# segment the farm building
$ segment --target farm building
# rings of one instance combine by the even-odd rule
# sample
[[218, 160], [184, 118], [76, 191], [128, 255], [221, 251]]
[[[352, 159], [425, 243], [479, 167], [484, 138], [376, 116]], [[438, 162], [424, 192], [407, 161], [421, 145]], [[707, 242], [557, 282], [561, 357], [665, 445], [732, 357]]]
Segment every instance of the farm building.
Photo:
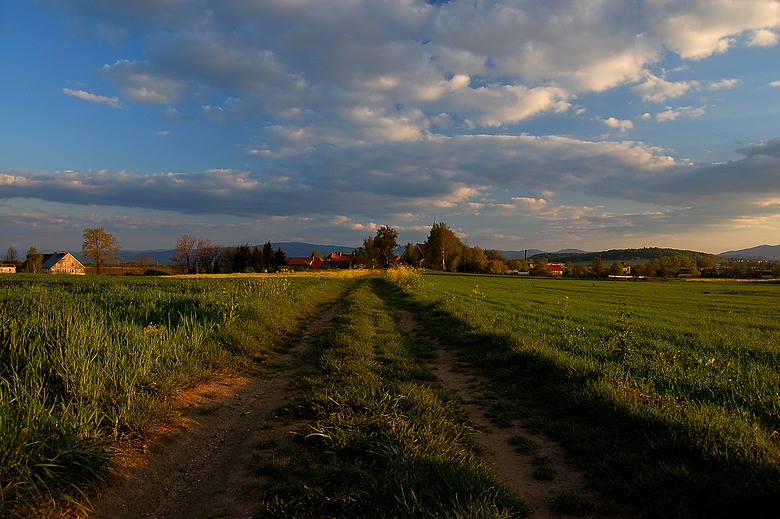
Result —
[[16, 266], [14, 265], [0, 265], [0, 274], [6, 274], [10, 273], [11, 274], [16, 273]]
[[352, 256], [351, 253], [335, 252], [331, 252], [324, 260], [329, 268], [349, 268], [352, 260]]
[[291, 257], [285, 259], [285, 264], [289, 267], [306, 267], [318, 269], [319, 268], [324, 268], [325, 263], [323, 259], [317, 256], [313, 256], [309, 257]]
[[399, 261], [406, 262], [416, 267], [423, 267], [425, 260], [425, 253], [426, 243], [417, 243], [414, 247], [412, 255], [408, 256], [406, 251], [402, 254]]
[[62, 274], [85, 275], [86, 271], [85, 267], [73, 256], [67, 252], [55, 252], [57, 253], [43, 255], [42, 270], [44, 272], [54, 274]]

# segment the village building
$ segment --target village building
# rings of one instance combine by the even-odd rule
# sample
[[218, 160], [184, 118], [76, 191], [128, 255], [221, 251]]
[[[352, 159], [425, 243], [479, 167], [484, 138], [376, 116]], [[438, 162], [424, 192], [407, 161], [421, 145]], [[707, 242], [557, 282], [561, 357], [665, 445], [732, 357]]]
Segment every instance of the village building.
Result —
[[422, 268], [424, 264], [425, 260], [425, 253], [426, 243], [417, 243], [413, 248], [411, 255], [406, 252], [410, 251], [404, 251], [404, 253], [400, 256], [398, 261], [407, 263], [415, 267]]
[[325, 268], [325, 261], [321, 257], [317, 256], [313, 256], [309, 257], [290, 257], [285, 259], [285, 265], [289, 267], [306, 268], [311, 268], [318, 269]]
[[53, 274], [61, 274], [82, 275], [86, 275], [86, 269], [82, 263], [77, 260], [74, 256], [67, 252], [57, 252], [52, 254], [44, 254], [42, 260], [42, 272]]
[[352, 254], [343, 252], [333, 252], [328, 254], [324, 260], [328, 268], [348, 268], [351, 266], [352, 258]]
[[16, 273], [16, 266], [14, 265], [0, 265], [0, 274], [11, 274]]

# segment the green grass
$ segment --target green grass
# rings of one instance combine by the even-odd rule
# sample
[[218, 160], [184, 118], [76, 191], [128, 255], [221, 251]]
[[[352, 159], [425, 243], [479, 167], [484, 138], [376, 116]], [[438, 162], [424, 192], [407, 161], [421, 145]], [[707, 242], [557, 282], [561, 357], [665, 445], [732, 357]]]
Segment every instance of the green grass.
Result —
[[733, 516], [774, 517], [780, 498], [780, 323], [780, 285], [772, 283], [603, 282], [452, 275], [425, 275], [420, 288], [407, 288], [408, 304], [433, 334], [460, 348], [462, 358], [491, 378], [497, 398], [492, 411], [500, 422], [519, 418], [557, 438], [589, 473], [606, 497], [634, 505], [649, 516], [723, 517]]
[[266, 516], [277, 517], [525, 517], [528, 510], [480, 461], [457, 401], [448, 393], [432, 384], [433, 377], [413, 352], [422, 350], [400, 331], [390, 309], [376, 293], [388, 290], [381, 280], [363, 280], [345, 302], [345, 308], [335, 327], [321, 337], [315, 360], [320, 373], [307, 377], [306, 397], [293, 408], [307, 410], [311, 422], [298, 447], [257, 453], [255, 469], [271, 478], [261, 510]]
[[291, 338], [322, 303], [336, 299], [350, 281], [283, 277], [211, 279], [113, 278], [18, 275], [0, 277], [0, 511], [0, 517], [25, 516], [35, 507], [65, 502], [82, 503], [83, 491], [106, 474], [111, 465], [111, 452], [116, 442], [133, 441], [173, 415], [172, 401], [180, 389], [212, 376], [217, 371], [243, 372], [272, 355], [273, 350]]

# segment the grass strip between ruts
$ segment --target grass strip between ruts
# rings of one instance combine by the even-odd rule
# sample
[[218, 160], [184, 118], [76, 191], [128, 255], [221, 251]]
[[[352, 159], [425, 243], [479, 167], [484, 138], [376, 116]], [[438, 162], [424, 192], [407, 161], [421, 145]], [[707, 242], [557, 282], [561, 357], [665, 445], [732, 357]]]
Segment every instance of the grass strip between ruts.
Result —
[[256, 453], [254, 469], [270, 478], [263, 504], [263, 512], [272, 516], [319, 517], [520, 517], [529, 515], [526, 506], [481, 463], [457, 401], [433, 382], [433, 377], [412, 353], [411, 339], [401, 333], [391, 311], [374, 291], [388, 288], [379, 279], [358, 281], [357, 288], [344, 300], [344, 310], [334, 327], [323, 335], [314, 353], [318, 368], [316, 374], [304, 378], [307, 387], [301, 401], [286, 408], [311, 419], [310, 425], [297, 437], [301, 440], [292, 448]]

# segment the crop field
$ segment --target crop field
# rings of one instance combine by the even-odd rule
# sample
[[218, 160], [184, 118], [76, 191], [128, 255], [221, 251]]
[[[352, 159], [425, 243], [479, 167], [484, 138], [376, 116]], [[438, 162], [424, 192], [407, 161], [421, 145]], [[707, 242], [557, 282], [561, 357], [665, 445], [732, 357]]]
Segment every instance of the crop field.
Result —
[[[176, 394], [198, 382], [228, 373], [248, 373], [284, 349], [324, 307], [338, 301], [341, 314], [302, 361], [313, 367], [297, 386], [305, 389], [303, 399], [285, 411], [309, 421], [302, 452], [256, 452], [254, 471], [272, 480], [261, 509], [269, 516], [365, 515], [376, 509], [379, 516], [526, 517], [530, 511], [481, 465], [456, 399], [436, 386], [435, 376], [422, 367], [437, 347], [456, 349], [461, 360], [489, 381], [489, 414], [497, 425], [518, 421], [557, 440], [614, 509], [633, 507], [647, 517], [775, 517], [780, 496], [780, 283], [616, 282], [424, 273], [405, 268], [388, 271], [384, 278], [358, 273], [161, 278], [19, 275], [0, 278], [0, 516], [22, 515], [31, 506], [83, 503], [84, 493], [111, 470], [115, 446], [138, 439], [175, 415]], [[396, 306], [412, 312], [425, 334], [414, 340], [398, 327]]]
[[0, 277], [0, 515], [5, 517], [32, 503], [78, 502], [84, 489], [104, 475], [111, 465], [111, 452], [116, 443], [137, 438], [171, 416], [173, 398], [179, 390], [223, 371], [243, 372], [284, 344], [321, 305], [338, 297], [352, 281], [344, 275], [311, 277], [291, 276], [226, 277], [219, 279], [192, 279], [18, 275]]
[[602, 493], [616, 500], [633, 503], [649, 516], [709, 517], [774, 516], [780, 504], [780, 285], [774, 283], [610, 282], [429, 274], [411, 276], [413, 283], [405, 283], [416, 311], [437, 338], [460, 349], [461, 356], [493, 379], [495, 398], [491, 412], [495, 420], [508, 421], [519, 418], [557, 438], [594, 480]]

